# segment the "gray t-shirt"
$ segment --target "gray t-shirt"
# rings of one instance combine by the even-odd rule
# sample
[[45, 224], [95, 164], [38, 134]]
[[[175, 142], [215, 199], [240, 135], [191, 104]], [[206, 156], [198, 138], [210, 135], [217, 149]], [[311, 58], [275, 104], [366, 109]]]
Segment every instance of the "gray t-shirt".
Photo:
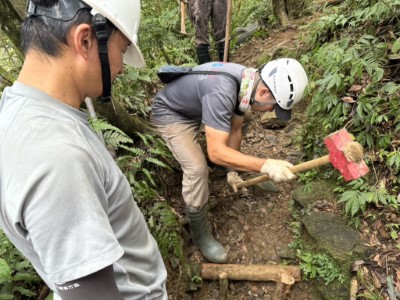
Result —
[[167, 273], [157, 246], [138, 207], [133, 199], [129, 184], [124, 176], [94, 132], [89, 127], [86, 114], [54, 99], [38, 90], [17, 82], [11, 87], [4, 90], [0, 106], [0, 225], [13, 244], [26, 256], [49, 287], [55, 292], [54, 284], [67, 282], [91, 274], [112, 264], [118, 287], [125, 299], [167, 299], [165, 285]]
[[[155, 124], [164, 125], [197, 121], [198, 122], [218, 130], [229, 132], [230, 130], [231, 119], [236, 107], [238, 94], [238, 89], [237, 85], [233, 79], [227, 76], [221, 75], [200, 75], [185, 75], [178, 79], [168, 84], [155, 96], [152, 108], [152, 119]], [[212, 62], [195, 67], [193, 70], [221, 71], [233, 74], [241, 83], [241, 75], [245, 67], [239, 64], [231, 63]]]

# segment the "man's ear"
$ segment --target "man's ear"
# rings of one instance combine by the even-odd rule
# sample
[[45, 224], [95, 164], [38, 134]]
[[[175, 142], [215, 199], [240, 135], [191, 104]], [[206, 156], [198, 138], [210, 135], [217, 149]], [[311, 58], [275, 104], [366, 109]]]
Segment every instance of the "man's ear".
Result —
[[260, 97], [267, 96], [272, 93], [270, 91], [267, 87], [262, 86], [259, 91], [259, 93]]
[[75, 47], [75, 51], [86, 60], [90, 59], [89, 58], [90, 53], [92, 50], [95, 44], [95, 39], [94, 39], [91, 26], [88, 24], [79, 24], [75, 29], [73, 35], [73, 42]]

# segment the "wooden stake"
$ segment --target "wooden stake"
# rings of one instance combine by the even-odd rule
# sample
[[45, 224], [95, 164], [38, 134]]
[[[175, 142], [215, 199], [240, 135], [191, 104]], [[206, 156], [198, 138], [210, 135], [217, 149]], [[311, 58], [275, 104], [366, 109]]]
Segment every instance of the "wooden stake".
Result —
[[277, 282], [276, 285], [275, 292], [274, 290], [273, 300], [280, 300], [282, 299], [284, 284], [280, 282]]
[[185, 0], [181, 0], [180, 3], [181, 20], [181, 28], [180, 33], [185, 34], [187, 34], [186, 29], [186, 25], [185, 23], [186, 19], [185, 14], [186, 16], [185, 5]]
[[350, 300], [356, 300], [357, 296], [358, 288], [358, 284], [357, 277], [355, 276], [351, 279], [350, 284]]
[[223, 273], [219, 274], [220, 293], [219, 299], [222, 300], [223, 300], [227, 299], [228, 289], [228, 285], [229, 283], [227, 275], [224, 271]]
[[225, 43], [224, 52], [224, 56], [223, 61], [226, 62], [228, 61], [229, 48], [230, 36], [231, 15], [232, 7], [232, 0], [227, 0], [227, 6], [226, 25]]

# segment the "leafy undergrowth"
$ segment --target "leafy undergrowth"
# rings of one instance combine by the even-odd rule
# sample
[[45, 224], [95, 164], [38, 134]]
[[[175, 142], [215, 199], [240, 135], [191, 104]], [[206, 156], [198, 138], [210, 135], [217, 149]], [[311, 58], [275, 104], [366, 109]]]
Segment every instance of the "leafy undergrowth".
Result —
[[400, 165], [400, 119], [399, 115], [400, 101], [400, 71], [400, 21], [398, 16], [400, 11], [400, 1], [374, 1], [350, 0], [337, 7], [327, 8], [321, 18], [307, 26], [302, 37], [305, 46], [305, 54], [302, 59], [306, 65], [311, 78], [308, 90], [309, 105], [306, 112], [307, 119], [303, 128], [302, 142], [303, 148], [308, 157], [322, 156], [324, 147], [322, 138], [344, 126], [365, 149], [365, 160], [371, 171], [364, 178], [348, 183], [342, 181], [336, 191], [341, 194], [340, 202], [345, 212], [374, 250], [374, 254], [368, 260], [357, 263], [357, 294], [360, 299], [396, 299], [400, 292], [400, 215], [399, 211]]

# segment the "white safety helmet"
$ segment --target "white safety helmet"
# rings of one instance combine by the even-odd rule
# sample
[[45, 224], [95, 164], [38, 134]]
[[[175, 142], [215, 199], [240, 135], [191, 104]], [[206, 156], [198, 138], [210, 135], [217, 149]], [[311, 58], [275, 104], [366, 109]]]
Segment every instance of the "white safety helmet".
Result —
[[275, 106], [275, 111], [278, 118], [282, 120], [289, 120], [291, 117], [291, 108], [302, 99], [305, 87], [307, 86], [308, 82], [307, 76], [303, 67], [297, 60], [290, 58], [281, 58], [269, 62], [261, 69], [260, 74], [262, 80], [272, 93], [277, 103]]
[[107, 31], [107, 20], [123, 33], [130, 41], [131, 45], [124, 54], [124, 63], [136, 67], [144, 67], [144, 59], [137, 45], [137, 33], [140, 21], [140, 11], [141, 9], [140, 0], [58, 0], [50, 5], [36, 1], [29, 0], [26, 11], [28, 16], [42, 16], [64, 21], [71, 21], [79, 11], [83, 9], [89, 10], [93, 17], [93, 24], [98, 44], [99, 54], [101, 65], [103, 88], [102, 96], [98, 99], [104, 103], [110, 101], [111, 97], [111, 77], [107, 45], [109, 34]]
[[94, 15], [98, 12], [107, 19], [117, 28], [130, 40], [132, 44], [128, 49], [124, 55], [124, 63], [136, 67], [143, 67], [145, 64], [142, 54], [137, 45], [138, 38], [137, 33], [139, 28], [141, 7], [140, 0], [81, 0], [92, 8], [91, 14]]
[[140, 20], [140, 15], [141, 9], [140, 0], [59, 0], [50, 6], [47, 6], [35, 4], [31, 1], [28, 1], [27, 9], [26, 11], [28, 16], [34, 15], [39, 16], [44, 16], [55, 19], [67, 21], [72, 19], [78, 11], [85, 8], [90, 9], [93, 16], [99, 14], [113, 24], [117, 28], [130, 40], [132, 45], [129, 47], [124, 55], [124, 63], [136, 67], [143, 67], [145, 63], [142, 55], [137, 45], [138, 38], [137, 36]]

